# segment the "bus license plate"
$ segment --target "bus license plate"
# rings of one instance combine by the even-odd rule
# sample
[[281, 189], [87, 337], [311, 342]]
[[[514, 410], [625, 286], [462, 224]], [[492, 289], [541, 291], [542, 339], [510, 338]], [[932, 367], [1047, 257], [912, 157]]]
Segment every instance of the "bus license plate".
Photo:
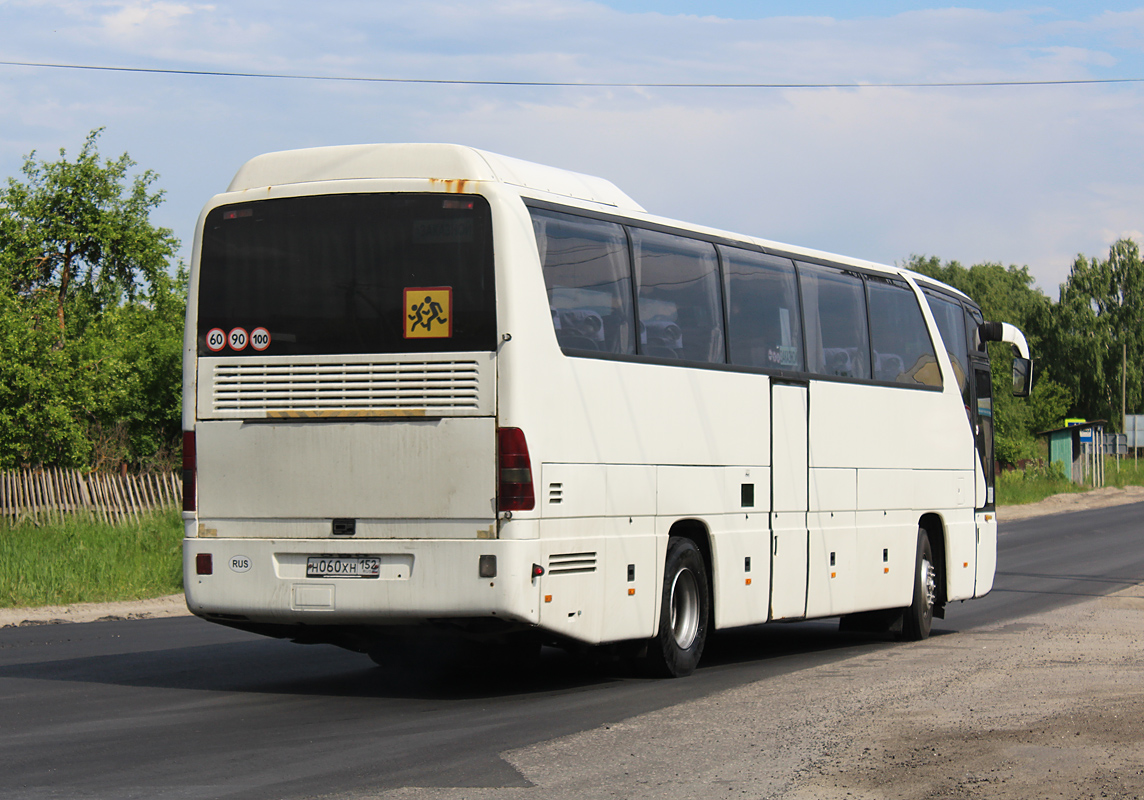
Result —
[[325, 578], [360, 578], [375, 579], [380, 577], [380, 559], [375, 557], [361, 556], [311, 556], [307, 558], [306, 577]]

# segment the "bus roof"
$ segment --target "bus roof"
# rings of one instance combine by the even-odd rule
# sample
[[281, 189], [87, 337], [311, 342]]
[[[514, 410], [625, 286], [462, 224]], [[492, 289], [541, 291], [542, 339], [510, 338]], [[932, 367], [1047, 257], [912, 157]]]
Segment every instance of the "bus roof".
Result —
[[618, 213], [669, 226], [686, 228], [753, 242], [764, 248], [790, 256], [816, 259], [863, 268], [907, 274], [922, 283], [964, 294], [934, 279], [907, 269], [817, 250], [680, 222], [650, 214], [630, 197], [606, 179], [513, 158], [462, 145], [423, 143], [386, 143], [319, 147], [267, 153], [251, 159], [239, 169], [228, 188], [228, 193], [276, 186], [324, 181], [414, 178], [436, 180], [449, 184], [449, 191], [465, 191], [463, 184], [469, 181], [493, 181], [537, 193], [543, 193], [608, 207]]
[[228, 188], [232, 192], [278, 185], [334, 180], [406, 178], [435, 179], [450, 183], [472, 181], [493, 181], [613, 207], [626, 212], [644, 212], [643, 208], [613, 184], [605, 179], [503, 156], [466, 146], [447, 144], [369, 144], [325, 147], [276, 152], [255, 157], [241, 167]]

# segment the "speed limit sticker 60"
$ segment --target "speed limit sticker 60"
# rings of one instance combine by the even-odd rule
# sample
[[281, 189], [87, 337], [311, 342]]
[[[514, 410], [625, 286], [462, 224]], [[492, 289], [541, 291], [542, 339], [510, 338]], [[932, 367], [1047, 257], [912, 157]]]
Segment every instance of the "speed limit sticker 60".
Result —
[[248, 332], [243, 328], [237, 327], [230, 330], [228, 337], [228, 344], [232, 350], [239, 351], [245, 349], [248, 343]]
[[227, 340], [227, 336], [223, 330], [219, 328], [212, 328], [206, 335], [206, 343], [208, 348], [213, 352], [218, 352], [222, 350], [226, 344]]

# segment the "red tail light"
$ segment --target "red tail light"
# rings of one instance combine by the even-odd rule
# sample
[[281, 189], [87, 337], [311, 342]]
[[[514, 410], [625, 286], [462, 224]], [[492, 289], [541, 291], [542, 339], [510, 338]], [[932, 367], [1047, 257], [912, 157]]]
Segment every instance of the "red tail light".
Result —
[[498, 510], [503, 511], [532, 510], [535, 505], [535, 499], [529, 453], [523, 431], [517, 428], [498, 428]]
[[196, 511], [196, 437], [194, 431], [183, 431], [182, 473], [183, 495], [183, 511]]

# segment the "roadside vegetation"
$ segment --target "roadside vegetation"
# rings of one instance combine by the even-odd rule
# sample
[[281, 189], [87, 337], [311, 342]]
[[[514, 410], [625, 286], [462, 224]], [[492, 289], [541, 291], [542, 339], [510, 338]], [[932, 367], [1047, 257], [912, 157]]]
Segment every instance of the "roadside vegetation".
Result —
[[158, 177], [149, 170], [130, 175], [134, 162], [126, 155], [104, 161], [98, 154], [99, 129], [89, 135], [73, 161], [61, 150], [57, 161], [42, 161], [33, 152], [25, 158], [22, 179], [10, 178], [0, 189], [0, 471], [28, 465], [91, 469], [172, 469], [179, 461], [182, 321], [184, 316], [185, 270], [172, 262], [180, 244], [170, 230], [152, 225], [149, 214], [161, 203], [164, 192], [151, 188]]
[[[1065, 477], [1063, 469], [1059, 465], [1046, 463], [1042, 458], [1021, 469], [1004, 471], [998, 474], [996, 484], [996, 500], [998, 505], [1021, 505], [1036, 502], [1057, 494], [1082, 492], [1090, 490], [1091, 486], [1081, 486]], [[1129, 457], [1122, 457], [1119, 461], [1114, 457], [1105, 457], [1105, 487], [1144, 486], [1144, 464]]]
[[61, 521], [43, 524], [0, 525], [0, 607], [18, 607], [126, 600], [161, 596], [182, 591], [182, 521], [178, 509], [142, 518], [139, 522], [114, 526], [78, 517], [66, 517]]
[[1056, 465], [1038, 461], [1022, 470], [1007, 470], [998, 474], [996, 482], [996, 502], [998, 506], [1027, 504], [1039, 501], [1056, 494], [1082, 492], [1087, 489], [1065, 477], [1063, 469]]

